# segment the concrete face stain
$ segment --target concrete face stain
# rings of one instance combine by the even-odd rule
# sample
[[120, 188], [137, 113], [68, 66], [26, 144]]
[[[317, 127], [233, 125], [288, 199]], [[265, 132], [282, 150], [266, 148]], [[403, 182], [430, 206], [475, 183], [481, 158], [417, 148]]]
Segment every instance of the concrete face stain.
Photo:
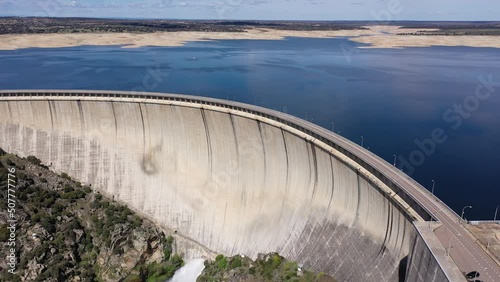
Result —
[[147, 151], [143, 156], [141, 164], [141, 168], [143, 172], [147, 175], [154, 175], [159, 173], [159, 163], [158, 159], [162, 149], [162, 144], [158, 144], [152, 148]]

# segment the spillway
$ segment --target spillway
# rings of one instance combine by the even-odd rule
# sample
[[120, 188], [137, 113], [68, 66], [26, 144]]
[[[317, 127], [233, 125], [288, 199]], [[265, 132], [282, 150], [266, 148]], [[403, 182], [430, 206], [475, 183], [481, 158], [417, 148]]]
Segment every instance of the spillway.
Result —
[[363, 149], [341, 137], [319, 127], [285, 114], [249, 105], [207, 98], [168, 94], [146, 94], [98, 91], [32, 91], [25, 93], [19, 91], [6, 93], [0, 98], [0, 147], [22, 156], [35, 155], [57, 172], [63, 172], [128, 205], [133, 209], [211, 251], [228, 255], [242, 254], [255, 258], [257, 254], [275, 251], [314, 270], [327, 272], [340, 281], [403, 281], [406, 271], [406, 262], [417, 238], [413, 222], [428, 219], [429, 214], [381, 172], [377, 171], [349, 148]]

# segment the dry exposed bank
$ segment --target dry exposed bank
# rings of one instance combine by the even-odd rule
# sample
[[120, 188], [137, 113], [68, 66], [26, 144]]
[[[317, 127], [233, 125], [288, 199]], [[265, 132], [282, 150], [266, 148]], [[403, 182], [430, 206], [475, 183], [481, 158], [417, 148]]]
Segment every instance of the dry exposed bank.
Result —
[[[259, 29], [250, 29], [245, 32], [162, 32], [137, 34], [127, 33], [86, 33], [64, 34], [40, 34], [0, 35], [0, 50], [11, 50], [36, 47], [41, 48], [51, 48], [87, 45], [122, 45], [126, 48], [133, 48], [147, 46], [181, 46], [188, 42], [196, 41], [217, 40], [255, 39], [262, 40], [278, 40], [288, 37], [297, 37], [320, 38], [349, 37], [356, 42], [370, 44], [366, 48], [391, 48], [414, 47], [443, 46], [455, 46], [488, 47], [500, 48], [500, 36], [439, 36], [427, 35], [423, 36], [407, 35], [396, 35], [403, 31], [397, 26], [369, 26], [367, 30], [310, 31]], [[420, 30], [404, 29], [404, 33], [412, 33]]]

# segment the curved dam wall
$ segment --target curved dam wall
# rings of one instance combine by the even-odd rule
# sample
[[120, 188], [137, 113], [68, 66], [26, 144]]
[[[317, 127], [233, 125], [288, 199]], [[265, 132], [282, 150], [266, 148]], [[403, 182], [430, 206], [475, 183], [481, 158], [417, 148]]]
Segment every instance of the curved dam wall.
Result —
[[312, 269], [329, 273], [340, 281], [399, 281], [406, 271], [405, 262], [416, 235], [412, 222], [428, 218], [424, 210], [377, 175], [346, 154], [306, 130], [298, 130], [292, 116], [286, 122], [273, 116], [271, 111], [249, 106], [244, 110], [234, 109], [245, 105], [217, 100], [172, 95], [157, 97], [109, 94], [89, 95], [75, 92], [70, 95], [55, 93], [22, 96], [18, 94], [0, 97], [0, 147], [22, 156], [35, 155], [57, 172], [65, 172], [124, 203], [142, 214], [213, 251], [227, 255], [244, 254], [255, 258], [257, 254], [275, 251]]

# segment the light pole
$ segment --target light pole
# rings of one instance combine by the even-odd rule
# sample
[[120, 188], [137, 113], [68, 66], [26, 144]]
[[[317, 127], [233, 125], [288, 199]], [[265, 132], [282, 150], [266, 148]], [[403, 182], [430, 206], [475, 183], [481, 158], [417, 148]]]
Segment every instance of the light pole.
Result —
[[500, 207], [500, 205], [496, 207], [494, 218], [494, 224], [496, 221], [498, 210]]
[[364, 144], [363, 146], [364, 143], [364, 139], [362, 135], [361, 137], [361, 146], [364, 147]]
[[490, 242], [492, 237], [491, 236], [488, 240], [487, 247], [486, 249], [489, 250]]
[[334, 127], [334, 122], [332, 122], [332, 132], [335, 132]]
[[435, 181], [433, 180], [431, 180], [433, 184], [432, 187], [431, 192], [433, 196], [434, 194]]
[[393, 155], [394, 157], [393, 165], [396, 166], [396, 159], [397, 161], [396, 156], [395, 154]]
[[472, 208], [472, 206], [465, 206], [462, 210], [461, 217], [462, 221], [464, 218], [464, 213], [466, 208]]

